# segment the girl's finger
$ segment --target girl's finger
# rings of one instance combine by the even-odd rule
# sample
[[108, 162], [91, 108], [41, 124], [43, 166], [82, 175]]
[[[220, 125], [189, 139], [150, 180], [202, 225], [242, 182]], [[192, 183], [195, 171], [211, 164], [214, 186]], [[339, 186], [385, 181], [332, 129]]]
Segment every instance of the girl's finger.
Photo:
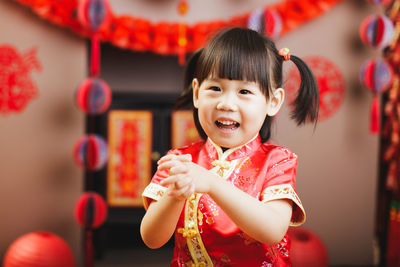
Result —
[[175, 166], [176, 165], [180, 164], [180, 162], [175, 160], [168, 160], [170, 161], [163, 162], [158, 165], [157, 169], [160, 170], [160, 171], [169, 169]]
[[185, 199], [191, 195], [190, 192], [190, 190], [191, 186], [185, 186], [185, 187], [178, 189], [174, 189], [169, 191], [168, 194], [170, 196], [176, 197], [180, 199]]
[[171, 155], [166, 155], [160, 158], [157, 162], [157, 164], [158, 164], [171, 160], [176, 158], [176, 155], [170, 154]]
[[160, 159], [157, 163], [158, 165], [167, 161], [172, 160], [178, 160], [182, 162], [191, 162], [192, 160], [192, 158], [190, 154], [185, 154], [181, 155], [167, 155], [161, 158]]
[[169, 174], [172, 175], [180, 174], [184, 174], [188, 173], [189, 170], [186, 165], [182, 164], [177, 164], [179, 165], [174, 166], [169, 169]]
[[160, 180], [160, 185], [164, 186], [174, 184], [172, 183], [176, 183], [179, 178], [177, 175], [172, 175], [166, 178], [161, 181]]

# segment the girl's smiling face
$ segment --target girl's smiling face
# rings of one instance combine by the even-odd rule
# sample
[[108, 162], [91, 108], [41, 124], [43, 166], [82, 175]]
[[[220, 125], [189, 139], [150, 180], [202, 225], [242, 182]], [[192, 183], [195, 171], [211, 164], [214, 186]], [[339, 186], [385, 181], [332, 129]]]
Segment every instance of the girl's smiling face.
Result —
[[197, 79], [193, 79], [193, 101], [194, 105], [198, 110], [199, 121], [204, 131], [213, 142], [222, 147], [231, 148], [245, 144], [258, 134], [267, 115], [272, 116], [277, 113], [283, 101], [284, 94], [281, 88], [276, 90], [273, 97], [268, 101], [262, 92], [258, 83], [239, 80], [230, 80], [225, 78], [209, 77], [200, 84]]

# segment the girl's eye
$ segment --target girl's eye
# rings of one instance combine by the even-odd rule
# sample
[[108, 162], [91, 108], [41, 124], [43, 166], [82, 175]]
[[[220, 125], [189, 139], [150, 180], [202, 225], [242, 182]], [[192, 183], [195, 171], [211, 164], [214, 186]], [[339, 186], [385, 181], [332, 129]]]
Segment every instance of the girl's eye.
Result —
[[221, 89], [219, 87], [215, 86], [211, 86], [209, 89], [213, 91], [221, 91]]
[[240, 92], [240, 94], [251, 94], [251, 91], [250, 91], [246, 89], [241, 89]]

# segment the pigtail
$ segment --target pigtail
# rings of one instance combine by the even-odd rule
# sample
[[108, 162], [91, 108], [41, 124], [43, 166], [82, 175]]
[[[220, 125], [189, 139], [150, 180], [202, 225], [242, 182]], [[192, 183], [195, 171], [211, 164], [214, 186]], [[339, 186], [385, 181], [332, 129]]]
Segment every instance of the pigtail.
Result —
[[177, 100], [176, 104], [175, 105], [175, 109], [179, 109], [189, 107], [189, 108], [193, 108], [193, 93], [192, 82], [195, 77], [194, 77], [198, 60], [200, 56], [203, 49], [199, 49], [193, 53], [189, 59], [185, 68], [183, 87], [184, 89], [181, 95]]
[[318, 85], [316, 81], [315, 77], [312, 72], [308, 66], [303, 60], [298, 57], [291, 55], [290, 59], [296, 66], [300, 72], [301, 82], [296, 99], [291, 104], [295, 107], [291, 114], [291, 118], [295, 120], [298, 125], [304, 124], [306, 121], [310, 121], [316, 123], [318, 118], [319, 104], [319, 94]]

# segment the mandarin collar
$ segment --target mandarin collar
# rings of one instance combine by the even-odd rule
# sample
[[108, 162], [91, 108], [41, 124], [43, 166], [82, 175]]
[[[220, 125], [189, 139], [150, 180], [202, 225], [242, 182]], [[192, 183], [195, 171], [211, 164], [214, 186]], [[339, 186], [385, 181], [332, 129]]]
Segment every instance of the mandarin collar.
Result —
[[205, 148], [210, 158], [220, 160], [225, 160], [230, 161], [235, 159], [242, 158], [248, 156], [253, 153], [258, 149], [261, 144], [261, 139], [258, 133], [257, 135], [248, 142], [245, 144], [237, 147], [231, 148], [223, 152], [222, 148], [216, 144], [209, 138], [207, 138], [207, 140], [205, 144]]

